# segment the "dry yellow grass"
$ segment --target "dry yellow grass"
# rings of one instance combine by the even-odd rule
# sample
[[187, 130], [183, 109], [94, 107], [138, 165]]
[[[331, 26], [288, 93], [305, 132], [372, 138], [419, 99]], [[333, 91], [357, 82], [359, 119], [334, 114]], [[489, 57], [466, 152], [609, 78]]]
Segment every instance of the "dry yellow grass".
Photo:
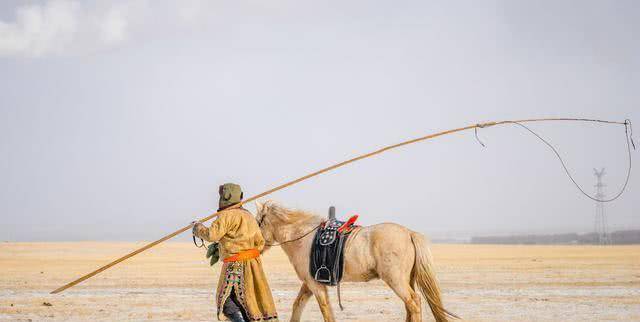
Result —
[[[204, 258], [203, 250], [186, 243], [167, 243], [149, 251], [59, 295], [48, 295], [51, 290], [139, 246], [133, 243], [6, 243], [0, 244], [0, 320], [21, 321], [59, 320], [90, 321], [163, 320], [213, 321], [215, 308], [213, 295], [219, 267], [209, 268]], [[447, 308], [469, 321], [599, 321], [603, 320], [640, 321], [640, 246], [504, 246], [482, 245], [434, 245], [432, 249], [440, 278]], [[345, 311], [336, 313], [339, 321], [404, 321], [404, 309], [401, 303], [387, 287], [378, 281], [365, 284], [346, 284], [342, 287]], [[288, 320], [292, 302], [300, 285], [287, 259], [279, 249], [274, 249], [265, 256], [264, 260], [282, 321]], [[305, 321], [321, 321], [317, 306], [312, 299], [304, 315]], [[424, 312], [425, 320], [430, 320], [430, 313]]]

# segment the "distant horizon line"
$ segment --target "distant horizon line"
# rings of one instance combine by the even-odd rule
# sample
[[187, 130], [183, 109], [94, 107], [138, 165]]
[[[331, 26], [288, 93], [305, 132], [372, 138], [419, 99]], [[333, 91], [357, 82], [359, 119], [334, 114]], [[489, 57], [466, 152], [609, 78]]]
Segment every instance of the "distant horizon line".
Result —
[[[585, 231], [575, 230], [571, 231], [565, 230], [550, 230], [547, 232], [541, 231], [522, 231], [500, 232], [496, 231], [492, 232], [487, 231], [474, 233], [466, 231], [433, 232], [430, 234], [425, 234], [433, 241], [458, 241], [462, 242], [469, 241], [474, 237], [510, 237], [508, 236], [549, 235], [576, 234], [588, 234], [594, 232], [589, 230]], [[9, 239], [1, 240], [0, 243], [148, 243], [157, 239], [144, 239], [140, 240], [126, 239], [75, 239], [36, 239], [28, 240], [24, 239], [12, 240]], [[636, 227], [630, 227], [611, 229], [609, 233], [624, 231], [636, 231], [640, 230], [640, 226]], [[188, 236], [176, 237], [176, 238], [166, 241], [170, 243], [192, 243], [192, 240], [180, 240]]]

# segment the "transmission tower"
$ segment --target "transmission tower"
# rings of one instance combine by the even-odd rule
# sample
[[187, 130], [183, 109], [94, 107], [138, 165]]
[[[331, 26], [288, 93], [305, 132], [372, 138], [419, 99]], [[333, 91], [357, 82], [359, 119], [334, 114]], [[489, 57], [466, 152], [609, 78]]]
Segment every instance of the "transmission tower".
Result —
[[[596, 200], [595, 210], [594, 231], [596, 235], [596, 242], [603, 245], [611, 243], [610, 237], [608, 233], [604, 203]], [[603, 190], [606, 185], [602, 183], [602, 177], [606, 174], [604, 167], [599, 170], [593, 168], [595, 177], [596, 175], [597, 182], [595, 186], [596, 192], [594, 197], [599, 200], [604, 200], [605, 196]]]

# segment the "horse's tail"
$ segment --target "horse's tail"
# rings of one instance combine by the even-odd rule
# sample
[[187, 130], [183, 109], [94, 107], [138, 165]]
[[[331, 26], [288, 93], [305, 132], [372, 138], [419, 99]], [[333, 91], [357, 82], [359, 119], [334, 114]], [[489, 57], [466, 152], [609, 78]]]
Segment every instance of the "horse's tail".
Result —
[[442, 303], [440, 291], [433, 266], [431, 254], [424, 237], [420, 233], [412, 232], [411, 237], [415, 250], [415, 261], [412, 273], [412, 279], [416, 281], [421, 292], [427, 301], [430, 308], [437, 322], [447, 322], [449, 317], [460, 319], [455, 314], [451, 313], [444, 308]]

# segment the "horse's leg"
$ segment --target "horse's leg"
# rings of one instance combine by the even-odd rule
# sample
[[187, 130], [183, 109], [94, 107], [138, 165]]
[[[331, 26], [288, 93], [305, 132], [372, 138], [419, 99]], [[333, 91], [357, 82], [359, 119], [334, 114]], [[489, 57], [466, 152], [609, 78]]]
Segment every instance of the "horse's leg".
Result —
[[297, 297], [293, 304], [293, 308], [291, 317], [290, 322], [299, 322], [301, 318], [302, 313], [306, 304], [308, 300], [312, 294], [311, 290], [308, 287], [306, 283], [303, 283], [300, 289]]
[[421, 300], [419, 295], [413, 289], [409, 279], [402, 278], [398, 276], [387, 276], [382, 278], [385, 282], [396, 294], [404, 302], [407, 315], [406, 320], [408, 322], [422, 322], [421, 305]]
[[314, 295], [318, 303], [325, 322], [335, 322], [335, 320], [331, 306], [329, 300], [329, 298], [326, 286], [313, 281], [314, 282], [307, 283], [307, 286]]

